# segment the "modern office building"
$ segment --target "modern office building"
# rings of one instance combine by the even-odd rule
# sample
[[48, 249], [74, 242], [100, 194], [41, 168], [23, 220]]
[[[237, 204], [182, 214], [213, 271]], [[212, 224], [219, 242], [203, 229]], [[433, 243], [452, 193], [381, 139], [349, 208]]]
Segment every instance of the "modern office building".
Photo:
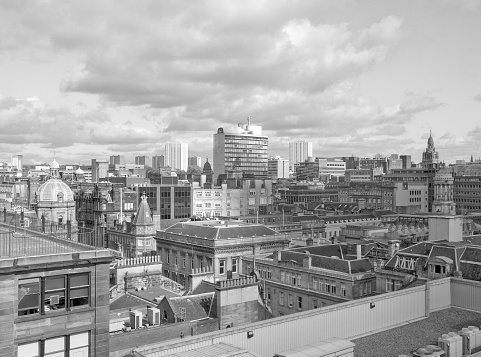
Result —
[[177, 169], [187, 171], [188, 165], [188, 143], [178, 142], [173, 143], [166, 143], [164, 147], [165, 149], [165, 166], [169, 166], [173, 169]]
[[268, 174], [271, 179], [285, 178], [289, 178], [289, 161], [278, 156], [274, 157], [270, 157], [268, 160]]
[[152, 185], [135, 187], [135, 189], [139, 194], [139, 198], [144, 194], [146, 195], [148, 204], [154, 215], [160, 215], [160, 220], [175, 219], [180, 219], [192, 217], [192, 187], [178, 184], [173, 184], [171, 185]]
[[412, 164], [412, 162], [411, 155], [400, 155], [400, 157], [399, 157], [402, 161], [402, 169], [407, 169], [411, 168]]
[[120, 155], [112, 155], [111, 157], [110, 155], [109, 164], [112, 165], [116, 165], [125, 164], [125, 157]]
[[213, 136], [214, 145], [213, 146], [213, 169], [215, 177], [221, 174], [238, 174], [245, 177], [267, 177], [268, 171], [268, 137], [263, 135], [261, 126], [251, 125], [249, 117], [246, 125], [240, 124], [236, 127], [224, 130], [224, 128], [218, 128], [217, 132]]
[[294, 165], [298, 163], [304, 162], [307, 158], [312, 156], [312, 142], [307, 141], [302, 141], [289, 142], [289, 162], [291, 166], [291, 169], [294, 169]]

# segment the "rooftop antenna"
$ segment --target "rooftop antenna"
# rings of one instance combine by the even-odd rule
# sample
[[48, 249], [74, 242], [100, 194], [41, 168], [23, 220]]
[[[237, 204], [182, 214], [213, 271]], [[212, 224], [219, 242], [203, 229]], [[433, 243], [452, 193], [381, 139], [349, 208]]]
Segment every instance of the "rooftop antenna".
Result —
[[250, 126], [251, 118], [250, 116], [247, 116], [247, 125]]

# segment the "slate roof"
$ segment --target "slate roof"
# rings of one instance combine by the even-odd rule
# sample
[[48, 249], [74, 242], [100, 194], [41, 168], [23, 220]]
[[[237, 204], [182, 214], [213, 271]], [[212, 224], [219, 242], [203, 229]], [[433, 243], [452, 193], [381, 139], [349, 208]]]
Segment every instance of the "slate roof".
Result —
[[481, 236], [469, 236], [471, 237], [467, 237], [463, 238], [465, 242], [466, 242], [473, 245], [481, 246]]
[[347, 246], [339, 244], [327, 244], [329, 245], [314, 246], [291, 249], [290, 251], [304, 252], [307, 251], [311, 254], [316, 255], [330, 257], [335, 256], [343, 260], [347, 252]]
[[[148, 305], [145, 301], [129, 294], [124, 294], [119, 297], [110, 303], [110, 309], [111, 311], [116, 310], [125, 310], [129, 308], [133, 308]], [[156, 306], [152, 302], [151, 306]]]
[[164, 232], [182, 235], [193, 236], [214, 240], [245, 237], [260, 236], [271, 236], [279, 234], [276, 231], [264, 225], [258, 224], [248, 224], [240, 222], [230, 223], [227, 226], [217, 221], [205, 221], [201, 222], [181, 222], [173, 225], [166, 229]]
[[170, 298], [165, 297], [169, 303], [174, 313], [180, 316], [180, 308], [185, 308], [186, 314], [186, 321], [190, 321], [197, 320], [204, 318], [210, 317], [211, 310], [213, 306], [213, 300], [215, 293], [204, 293], [206, 294], [192, 295]]
[[463, 262], [472, 262], [481, 263], [481, 247], [466, 247], [460, 258]]
[[133, 225], [138, 226], [151, 226], [153, 225], [153, 221], [151, 215], [150, 207], [149, 206], [145, 195], [144, 195], [140, 204], [136, 214], [132, 222]]
[[203, 281], [193, 290], [191, 295], [195, 295], [200, 294], [215, 292], [216, 287], [214, 284]]

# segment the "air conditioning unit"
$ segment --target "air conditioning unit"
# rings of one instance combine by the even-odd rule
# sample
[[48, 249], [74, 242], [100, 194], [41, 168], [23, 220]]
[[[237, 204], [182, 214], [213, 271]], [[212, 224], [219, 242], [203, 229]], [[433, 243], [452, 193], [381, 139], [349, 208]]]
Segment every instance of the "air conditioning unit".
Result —
[[459, 334], [462, 338], [463, 344], [463, 354], [470, 355], [472, 354], [472, 347], [474, 347], [474, 339], [473, 337], [474, 331], [468, 328], [462, 328], [462, 329], [459, 333]]
[[473, 331], [473, 333], [471, 337], [471, 353], [476, 353], [480, 351], [481, 351], [481, 329], [476, 326], [468, 326], [468, 330], [469, 329]]
[[55, 305], [59, 304], [59, 295], [51, 295], [50, 298], [50, 305]]
[[160, 325], [160, 310], [157, 308], [152, 307], [148, 307], [147, 310], [147, 317], [149, 325]]
[[446, 357], [462, 357], [463, 353], [463, 340], [461, 336], [454, 332], [450, 332], [450, 333], [441, 335], [443, 336], [438, 339], [438, 346], [442, 348], [446, 353]]
[[141, 311], [133, 310], [134, 311], [130, 311], [130, 325], [131, 329], [137, 329], [141, 327], [142, 327], [142, 313]]

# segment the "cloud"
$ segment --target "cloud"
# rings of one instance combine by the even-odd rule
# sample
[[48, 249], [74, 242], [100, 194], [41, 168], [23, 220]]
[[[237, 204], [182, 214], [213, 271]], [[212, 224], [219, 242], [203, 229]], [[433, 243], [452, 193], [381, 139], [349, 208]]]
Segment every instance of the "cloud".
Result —
[[140, 141], [155, 142], [157, 137], [155, 132], [141, 127], [137, 127], [131, 123], [115, 124], [111, 119], [109, 115], [101, 111], [83, 111], [75, 113], [66, 108], [58, 108], [47, 106], [37, 97], [18, 99], [0, 96], [0, 142], [11, 144], [24, 144], [33, 143], [40, 144], [46, 147], [67, 147], [77, 144], [122, 144], [127, 145], [136, 143]]
[[481, 93], [476, 95], [472, 98], [476, 101], [481, 102]]

